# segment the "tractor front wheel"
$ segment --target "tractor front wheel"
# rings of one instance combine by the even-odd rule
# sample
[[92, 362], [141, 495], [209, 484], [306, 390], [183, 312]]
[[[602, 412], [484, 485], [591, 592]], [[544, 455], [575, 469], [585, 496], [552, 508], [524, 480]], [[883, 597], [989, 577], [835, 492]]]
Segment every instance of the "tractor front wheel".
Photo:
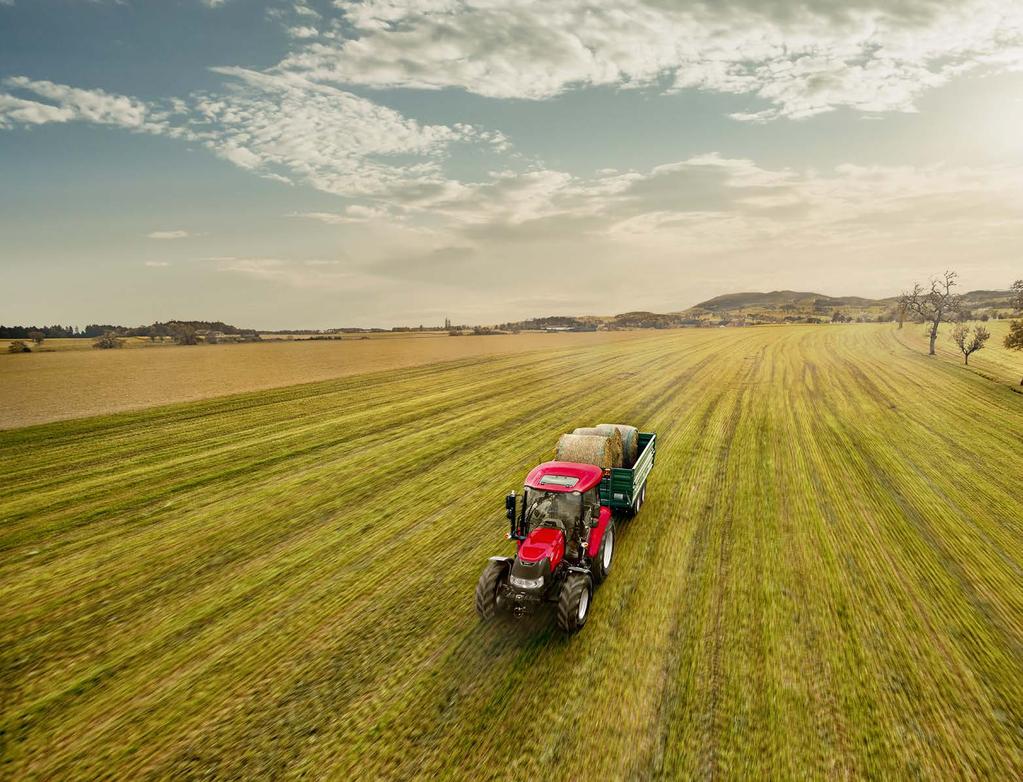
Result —
[[558, 603], [557, 616], [558, 627], [564, 632], [571, 634], [579, 631], [586, 622], [592, 596], [592, 582], [588, 576], [578, 573], [572, 573], [567, 579], [562, 587]]
[[499, 587], [507, 578], [509, 567], [507, 562], [491, 560], [484, 569], [478, 581], [475, 594], [475, 607], [481, 621], [491, 621], [497, 614], [499, 609], [498, 594]]

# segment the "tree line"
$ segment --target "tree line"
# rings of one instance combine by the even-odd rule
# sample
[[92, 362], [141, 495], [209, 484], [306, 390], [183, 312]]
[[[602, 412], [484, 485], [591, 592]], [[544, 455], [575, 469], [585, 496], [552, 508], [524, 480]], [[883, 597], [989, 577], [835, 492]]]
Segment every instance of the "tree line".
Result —
[[179, 321], [155, 322], [147, 326], [129, 327], [106, 324], [89, 324], [83, 329], [71, 326], [36, 327], [32, 326], [0, 326], [0, 339], [12, 340], [7, 348], [10, 353], [25, 353], [33, 351], [27, 341], [40, 345], [48, 338], [85, 338], [93, 340], [93, 347], [101, 349], [122, 348], [126, 337], [145, 337], [154, 342], [169, 340], [181, 345], [196, 345], [202, 338], [209, 342], [217, 341], [216, 335], [231, 335], [241, 337], [248, 341], [254, 341], [260, 338], [258, 333], [251, 329], [242, 329], [220, 321]]

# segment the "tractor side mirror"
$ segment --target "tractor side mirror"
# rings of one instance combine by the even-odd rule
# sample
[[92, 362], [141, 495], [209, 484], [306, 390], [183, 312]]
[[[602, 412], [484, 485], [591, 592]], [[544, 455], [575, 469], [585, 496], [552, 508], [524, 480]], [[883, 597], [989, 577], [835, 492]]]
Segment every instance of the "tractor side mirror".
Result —
[[514, 491], [507, 494], [505, 500], [506, 516], [510, 522], [514, 522], [516, 514], [516, 495]]

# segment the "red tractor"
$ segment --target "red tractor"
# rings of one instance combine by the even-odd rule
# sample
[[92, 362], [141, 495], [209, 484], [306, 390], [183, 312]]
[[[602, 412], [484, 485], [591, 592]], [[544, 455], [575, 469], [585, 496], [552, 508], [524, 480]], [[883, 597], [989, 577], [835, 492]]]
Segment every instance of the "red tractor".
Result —
[[613, 563], [616, 528], [614, 519], [636, 515], [645, 500], [646, 480], [654, 464], [657, 437], [651, 433], [639, 433], [638, 456], [630, 467], [603, 468], [590, 464], [561, 461], [546, 462], [534, 468], [526, 478], [521, 505], [514, 491], [506, 496], [506, 514], [512, 526], [508, 538], [516, 541], [516, 556], [492, 557], [480, 577], [475, 592], [475, 609], [485, 622], [503, 613], [519, 617], [533, 612], [546, 603], [557, 603], [557, 623], [565, 633], [576, 633], [586, 623], [594, 587], [606, 579]]

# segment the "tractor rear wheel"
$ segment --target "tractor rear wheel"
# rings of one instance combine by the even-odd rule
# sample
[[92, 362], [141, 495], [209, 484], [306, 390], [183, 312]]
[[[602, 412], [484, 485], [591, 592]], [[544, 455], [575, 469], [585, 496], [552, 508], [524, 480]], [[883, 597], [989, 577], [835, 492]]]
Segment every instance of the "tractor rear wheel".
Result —
[[557, 617], [558, 626], [563, 632], [571, 634], [579, 631], [586, 622], [592, 596], [592, 583], [590, 577], [579, 573], [572, 573], [566, 580], [562, 587], [558, 602]]
[[481, 621], [491, 621], [497, 614], [499, 609], [498, 592], [500, 586], [507, 578], [509, 567], [507, 562], [491, 560], [484, 569], [478, 581], [475, 594], [475, 607]]
[[613, 562], [616, 529], [612, 519], [606, 528], [599, 548], [592, 560], [591, 566], [594, 582], [598, 584], [602, 583], [607, 577]]

